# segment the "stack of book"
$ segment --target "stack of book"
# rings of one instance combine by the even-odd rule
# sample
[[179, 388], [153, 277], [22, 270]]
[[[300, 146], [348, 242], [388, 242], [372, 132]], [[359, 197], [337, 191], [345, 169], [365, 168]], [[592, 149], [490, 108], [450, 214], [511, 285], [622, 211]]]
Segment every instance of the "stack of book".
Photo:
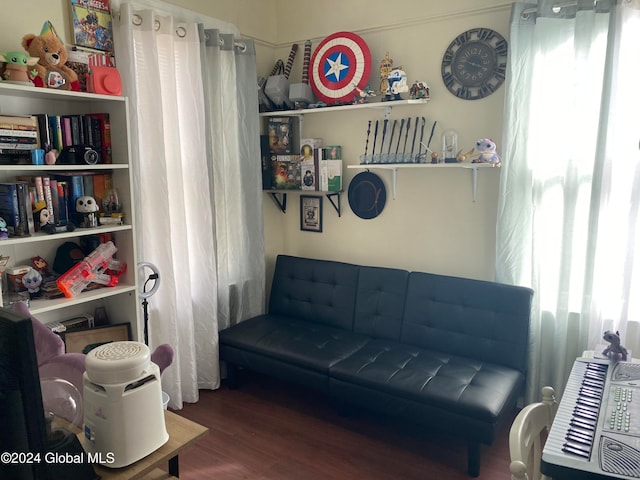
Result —
[[43, 280], [43, 282], [40, 287], [41, 297], [44, 299], [51, 299], [64, 297], [63, 292], [58, 288], [57, 283], [57, 279], [58, 275], [50, 277]]
[[10, 164], [31, 163], [31, 150], [40, 148], [40, 143], [37, 118], [32, 115], [0, 115], [0, 164]]
[[31, 164], [31, 151], [40, 148], [48, 152], [53, 149], [61, 152], [64, 147], [86, 145], [93, 147], [99, 155], [98, 163], [112, 164], [111, 121], [108, 113], [93, 113], [84, 115], [51, 115], [45, 114], [23, 115], [0, 115], [0, 164]]

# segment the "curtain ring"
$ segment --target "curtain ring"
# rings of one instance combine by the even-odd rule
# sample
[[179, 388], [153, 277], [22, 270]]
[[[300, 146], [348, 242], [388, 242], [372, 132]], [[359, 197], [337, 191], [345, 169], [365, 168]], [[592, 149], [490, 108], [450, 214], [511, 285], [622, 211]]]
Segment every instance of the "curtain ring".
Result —
[[246, 44], [243, 42], [237, 42], [239, 43], [235, 43], [235, 45], [238, 49], [239, 51], [243, 53], [246, 52], [247, 48]]
[[141, 16], [138, 14], [133, 14], [132, 19], [132, 24], [136, 26], [138, 26], [142, 25], [143, 21]]
[[205, 41], [207, 41], [207, 42], [211, 40], [211, 37], [207, 31], [205, 31], [204, 36]]
[[220, 47], [224, 46], [225, 43], [223, 38], [220, 36], [218, 39], [218, 44]]
[[186, 37], [187, 33], [186, 29], [184, 27], [180, 26], [176, 28], [176, 35], [177, 33], [178, 37], [182, 38]]
[[155, 31], [158, 31], [160, 29], [161, 25], [159, 20], [157, 19], [155, 19], [154, 23], [154, 27]]

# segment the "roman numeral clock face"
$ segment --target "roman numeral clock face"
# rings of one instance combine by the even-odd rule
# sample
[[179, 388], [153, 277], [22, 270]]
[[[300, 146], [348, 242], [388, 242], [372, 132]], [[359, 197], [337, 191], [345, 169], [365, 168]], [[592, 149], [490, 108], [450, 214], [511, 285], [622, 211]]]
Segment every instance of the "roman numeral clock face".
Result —
[[505, 79], [507, 54], [507, 42], [501, 35], [491, 29], [483, 28], [475, 28], [458, 35], [448, 47], [443, 57], [442, 64], [442, 78], [448, 90], [457, 97], [468, 100], [474, 100], [484, 98], [498, 89]]

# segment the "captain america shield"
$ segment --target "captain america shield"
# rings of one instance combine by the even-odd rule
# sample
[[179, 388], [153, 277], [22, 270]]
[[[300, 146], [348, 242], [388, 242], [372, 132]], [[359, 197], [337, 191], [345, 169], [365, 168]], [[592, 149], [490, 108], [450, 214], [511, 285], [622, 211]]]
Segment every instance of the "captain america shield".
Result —
[[318, 46], [311, 57], [311, 75], [310, 82], [312, 90], [316, 97], [329, 105], [352, 101], [354, 97], [354, 91], [356, 87], [364, 89], [368, 83], [371, 70], [371, 54], [365, 41], [359, 35], [349, 32], [338, 32], [326, 37]]

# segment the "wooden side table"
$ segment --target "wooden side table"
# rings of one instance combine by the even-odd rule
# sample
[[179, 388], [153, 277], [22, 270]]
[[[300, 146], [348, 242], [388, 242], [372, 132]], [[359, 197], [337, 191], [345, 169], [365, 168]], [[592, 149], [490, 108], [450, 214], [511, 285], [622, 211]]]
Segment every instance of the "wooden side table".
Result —
[[[149, 480], [172, 479], [179, 477], [179, 469], [178, 456], [181, 451], [208, 433], [208, 428], [169, 411], [165, 411], [165, 421], [169, 439], [163, 446], [140, 460], [126, 467], [112, 469], [101, 465], [94, 465], [95, 472], [104, 480], [129, 480], [142, 479]], [[168, 461], [168, 473], [159, 467]], [[84, 447], [84, 436], [81, 432], [78, 436]]]

